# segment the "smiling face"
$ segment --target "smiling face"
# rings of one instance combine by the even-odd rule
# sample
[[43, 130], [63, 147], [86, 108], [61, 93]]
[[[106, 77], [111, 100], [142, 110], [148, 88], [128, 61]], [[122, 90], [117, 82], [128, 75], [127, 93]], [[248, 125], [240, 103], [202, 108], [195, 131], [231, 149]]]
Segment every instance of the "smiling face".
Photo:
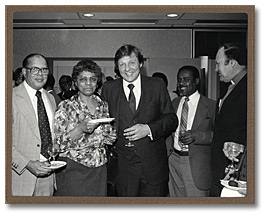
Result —
[[142, 68], [142, 64], [139, 63], [138, 59], [134, 53], [130, 53], [132, 54], [129, 56], [125, 56], [119, 59], [118, 61], [118, 65], [119, 71], [123, 79], [128, 82], [132, 82], [136, 80], [138, 78], [140, 71], [141, 66]]
[[76, 82], [75, 80], [75, 85], [76, 85], [79, 91], [79, 95], [87, 96], [91, 96], [95, 91], [97, 88], [98, 76], [97, 78], [96, 74], [88, 71], [82, 71], [78, 76]]
[[185, 96], [189, 97], [191, 95], [195, 92], [197, 91], [197, 86], [199, 82], [199, 79], [194, 79], [193, 74], [191, 71], [185, 70], [180, 70], [177, 76], [177, 85], [179, 90], [180, 96]]
[[49, 75], [45, 75], [40, 72], [38, 74], [34, 75], [30, 73], [30, 68], [35, 67], [42, 69], [44, 68], [48, 68], [46, 60], [41, 56], [37, 55], [36, 56], [30, 57], [28, 60], [28, 64], [26, 67], [28, 68], [23, 68], [22, 70], [25, 80], [29, 86], [36, 90], [40, 90], [45, 84], [47, 80], [48, 76]]

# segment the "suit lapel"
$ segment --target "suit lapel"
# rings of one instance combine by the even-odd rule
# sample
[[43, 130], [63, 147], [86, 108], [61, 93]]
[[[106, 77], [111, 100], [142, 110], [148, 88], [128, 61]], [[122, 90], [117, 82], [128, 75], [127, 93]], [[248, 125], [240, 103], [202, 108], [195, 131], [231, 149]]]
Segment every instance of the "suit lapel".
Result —
[[112, 104], [113, 106], [112, 112], [116, 112], [115, 113], [116, 129], [118, 130], [119, 126], [119, 120], [120, 104], [120, 99], [121, 95], [120, 97], [121, 91], [124, 95], [123, 85], [123, 81], [122, 80], [124, 79], [119, 79], [119, 82], [114, 84], [116, 85], [116, 86], [113, 92], [114, 92], [116, 100], [115, 103], [117, 104]]
[[26, 90], [23, 84], [22, 85], [18, 87], [16, 94], [14, 94], [18, 97], [16, 99], [20, 108], [20, 110], [24, 116], [30, 128], [37, 137], [39, 139], [40, 139], [40, 135], [38, 125], [38, 123], [35, 112], [32, 106], [32, 103]]
[[150, 97], [152, 91], [151, 91], [147, 89], [152, 87], [151, 86], [148, 82], [146, 77], [142, 75], [141, 76], [141, 94], [140, 101], [138, 105], [138, 107], [134, 115], [134, 117], [140, 116], [139, 117], [139, 121], [143, 121], [143, 119], [144, 113], [140, 113], [141, 109], [146, 109], [149, 102], [151, 102], [151, 95]]
[[208, 105], [206, 101], [204, 99], [202, 95], [200, 95], [200, 97], [196, 111], [192, 126], [192, 128], [190, 128], [196, 130], [199, 126], [200, 125], [202, 120], [205, 119], [205, 114], [207, 113]]

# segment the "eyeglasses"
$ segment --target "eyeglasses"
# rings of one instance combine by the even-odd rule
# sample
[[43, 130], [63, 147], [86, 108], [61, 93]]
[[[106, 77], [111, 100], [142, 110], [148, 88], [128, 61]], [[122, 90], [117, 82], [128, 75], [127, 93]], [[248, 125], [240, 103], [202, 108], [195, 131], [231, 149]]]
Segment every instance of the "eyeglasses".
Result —
[[80, 78], [78, 78], [79, 82], [83, 83], [87, 83], [89, 78], [90, 82], [97, 83], [98, 79], [99, 78], [93, 77], [88, 77], [90, 78], [84, 77]]
[[30, 68], [26, 67], [24, 68], [29, 69], [31, 74], [36, 75], [40, 72], [44, 75], [48, 75], [49, 73], [49, 69], [47, 68], [43, 68], [41, 69], [37, 67], [34, 67]]

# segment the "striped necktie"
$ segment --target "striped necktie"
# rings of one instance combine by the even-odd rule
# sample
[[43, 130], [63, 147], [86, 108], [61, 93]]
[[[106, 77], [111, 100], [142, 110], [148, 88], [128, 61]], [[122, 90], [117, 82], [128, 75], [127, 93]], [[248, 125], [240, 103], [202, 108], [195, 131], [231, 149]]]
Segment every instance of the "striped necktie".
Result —
[[183, 145], [183, 144], [180, 139], [181, 134], [180, 133], [187, 130], [187, 126], [188, 114], [189, 108], [188, 103], [189, 99], [190, 98], [186, 97], [183, 105], [182, 110], [180, 122], [179, 137], [179, 145]]

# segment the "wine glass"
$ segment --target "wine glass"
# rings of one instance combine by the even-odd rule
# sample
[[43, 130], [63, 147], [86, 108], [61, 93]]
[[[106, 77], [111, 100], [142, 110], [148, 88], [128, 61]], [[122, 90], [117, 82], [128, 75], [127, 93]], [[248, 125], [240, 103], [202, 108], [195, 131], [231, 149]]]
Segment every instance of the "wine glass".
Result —
[[224, 145], [224, 152], [227, 157], [231, 160], [231, 164], [228, 167], [234, 171], [238, 171], [238, 170], [235, 166], [234, 162], [236, 157], [237, 157], [241, 154], [239, 153], [243, 153], [244, 149], [244, 145], [239, 144], [234, 142], [225, 142]]
[[56, 156], [60, 153], [60, 150], [56, 148], [52, 147], [50, 147], [47, 152], [48, 152], [48, 153], [50, 157], [48, 160], [50, 160], [52, 157], [52, 161], [55, 161]]
[[[127, 147], [134, 147], [135, 145], [135, 143], [130, 140], [129, 139], [127, 143], [125, 143], [126, 148]], [[130, 125], [129, 128], [133, 126], [131, 125]]]
[[104, 136], [108, 137], [107, 138], [107, 142], [106, 142], [107, 144], [112, 145], [114, 143], [115, 139], [116, 138], [113, 138], [109, 135], [112, 134], [116, 134], [116, 129], [115, 125], [107, 124], [104, 126]]

